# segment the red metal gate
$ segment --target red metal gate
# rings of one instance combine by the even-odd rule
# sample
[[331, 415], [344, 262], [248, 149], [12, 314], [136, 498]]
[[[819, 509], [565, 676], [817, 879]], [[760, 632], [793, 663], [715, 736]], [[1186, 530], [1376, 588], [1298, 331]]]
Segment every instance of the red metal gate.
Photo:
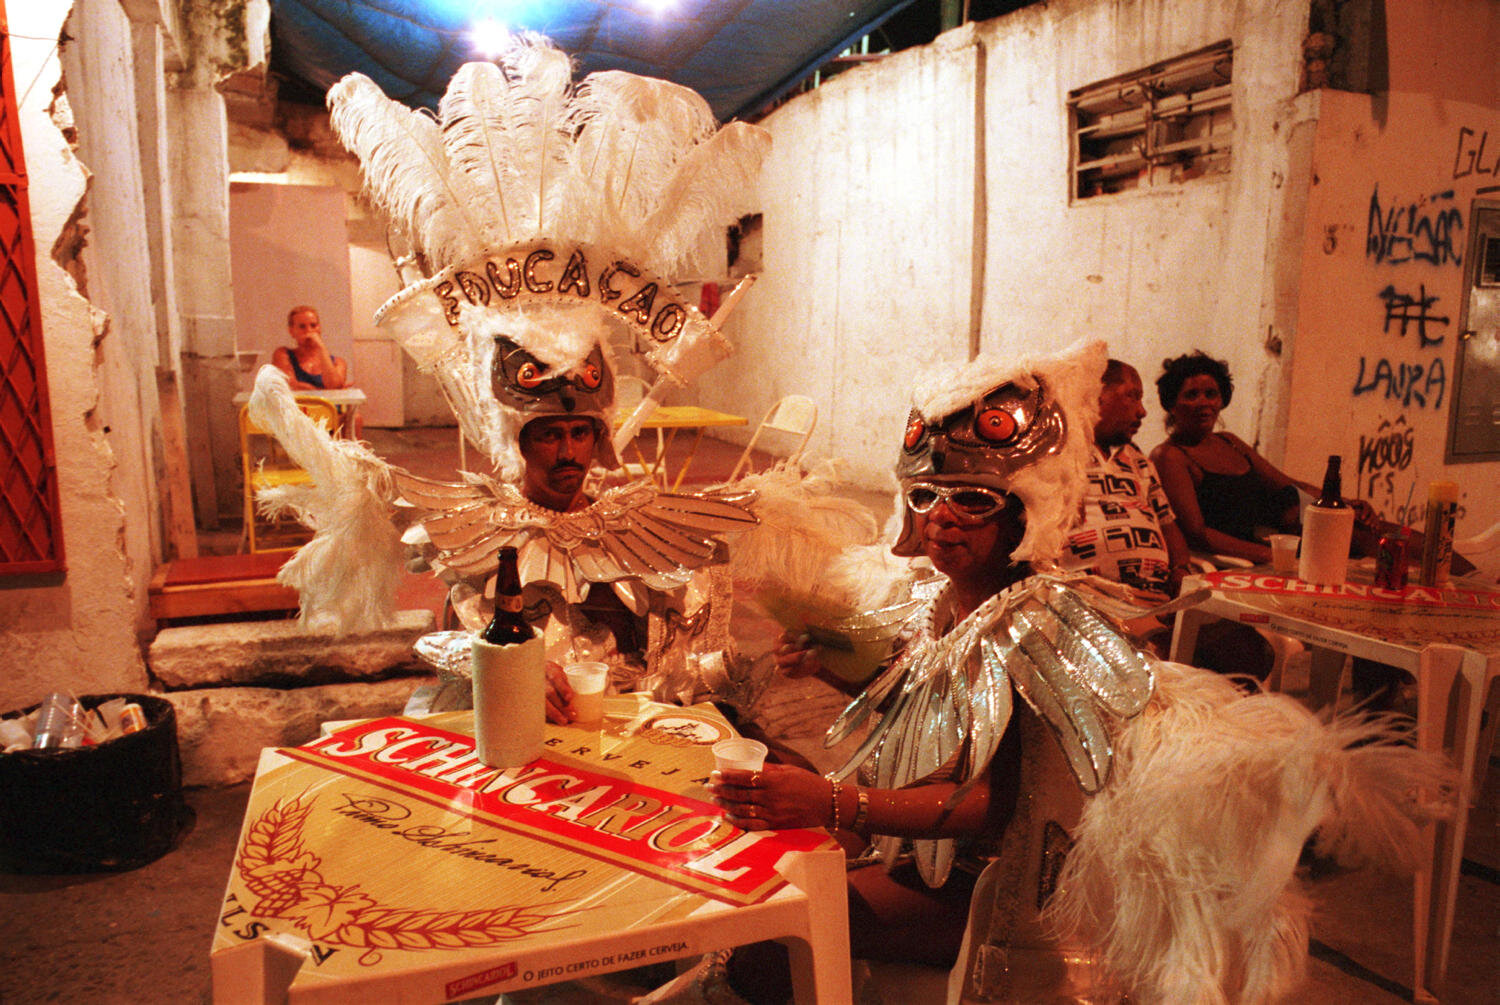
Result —
[[4, 2], [0, 0], [0, 576], [52, 572], [64, 569], [64, 553], [47, 385], [26, 177], [11, 58], [11, 40]]

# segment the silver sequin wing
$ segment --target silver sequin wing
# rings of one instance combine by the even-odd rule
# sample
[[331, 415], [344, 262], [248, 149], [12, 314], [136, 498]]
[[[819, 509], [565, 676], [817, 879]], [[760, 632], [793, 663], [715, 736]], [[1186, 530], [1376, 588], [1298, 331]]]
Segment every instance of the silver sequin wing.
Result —
[[588, 536], [591, 545], [597, 544], [597, 552], [590, 550], [589, 561], [595, 582], [634, 577], [656, 588], [667, 589], [682, 585], [692, 571], [715, 562], [721, 554], [723, 535], [757, 525], [758, 519], [749, 508], [755, 497], [753, 492], [685, 493], [662, 493], [649, 486], [630, 486], [605, 494], [585, 512], [593, 511], [600, 523], [597, 534]]
[[486, 574], [494, 568], [496, 549], [505, 544], [520, 547], [522, 582], [546, 581], [558, 584], [571, 603], [585, 588], [578, 583], [609, 582], [635, 577], [652, 589], [669, 590], [683, 585], [692, 571], [717, 560], [722, 534], [751, 527], [758, 522], [750, 508], [755, 493], [739, 491], [671, 494], [638, 484], [610, 490], [583, 510], [560, 514], [531, 505], [512, 490], [481, 481], [460, 483], [442, 482], [399, 471], [393, 474], [403, 501], [427, 513], [418, 522], [436, 552], [436, 562], [467, 575]]

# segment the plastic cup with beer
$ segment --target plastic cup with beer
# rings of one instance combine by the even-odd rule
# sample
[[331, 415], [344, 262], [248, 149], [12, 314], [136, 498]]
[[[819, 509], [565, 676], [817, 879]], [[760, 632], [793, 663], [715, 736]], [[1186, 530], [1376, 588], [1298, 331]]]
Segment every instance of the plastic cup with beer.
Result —
[[755, 740], [741, 737], [733, 737], [714, 744], [712, 748], [716, 770], [758, 771], [762, 768], [768, 750], [765, 744]]
[[590, 727], [599, 725], [603, 718], [603, 701], [609, 678], [609, 669], [607, 664], [600, 662], [577, 662], [564, 665], [564, 673], [573, 692], [572, 706], [575, 714], [574, 725]]
[[1298, 550], [1300, 539], [1299, 535], [1283, 534], [1275, 534], [1268, 536], [1271, 549], [1273, 570], [1277, 575], [1292, 576], [1296, 574], [1298, 566]]

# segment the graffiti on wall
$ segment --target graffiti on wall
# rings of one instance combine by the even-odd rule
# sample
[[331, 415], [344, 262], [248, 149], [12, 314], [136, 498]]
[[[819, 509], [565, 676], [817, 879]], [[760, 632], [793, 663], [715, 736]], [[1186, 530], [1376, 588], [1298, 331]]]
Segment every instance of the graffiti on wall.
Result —
[[1432, 265], [1461, 264], [1460, 246], [1464, 224], [1462, 213], [1454, 203], [1455, 191], [1449, 190], [1404, 203], [1397, 201], [1382, 206], [1378, 183], [1372, 191], [1367, 218], [1366, 255], [1378, 264], [1398, 265], [1410, 262], [1425, 262]]
[[1451, 177], [1455, 180], [1473, 175], [1500, 175], [1500, 142], [1487, 153], [1488, 139], [1488, 130], [1474, 130], [1467, 127], [1459, 127], [1457, 138], [1457, 144]]
[[1360, 434], [1356, 463], [1357, 494], [1369, 502], [1387, 518], [1405, 524], [1409, 515], [1404, 511], [1408, 505], [1401, 500], [1408, 492], [1398, 493], [1398, 488], [1407, 489], [1409, 482], [1407, 475], [1413, 460], [1415, 433], [1404, 413], [1393, 420], [1381, 418], [1374, 430]]
[[[1386, 282], [1376, 295], [1383, 308], [1382, 333], [1407, 341], [1403, 354], [1360, 354], [1352, 394], [1356, 398], [1371, 396], [1408, 408], [1439, 410], [1443, 406], [1448, 382], [1445, 361], [1439, 351], [1444, 345], [1451, 314], [1439, 305], [1440, 296], [1428, 293], [1426, 282]], [[1404, 202], [1398, 199], [1382, 203], [1378, 182], [1372, 189], [1367, 217], [1366, 258], [1378, 265], [1424, 268], [1461, 266], [1460, 247], [1465, 226], [1462, 212], [1457, 207], [1452, 189]], [[1412, 349], [1422, 355], [1412, 358]]]
[[1403, 407], [1441, 408], [1447, 383], [1446, 368], [1441, 358], [1436, 357], [1425, 363], [1392, 362], [1388, 357], [1371, 360], [1361, 354], [1353, 393], [1355, 397], [1374, 394], [1387, 400], [1400, 402]]
[[1436, 314], [1432, 309], [1439, 297], [1427, 294], [1425, 284], [1419, 284], [1417, 295], [1399, 291], [1389, 283], [1377, 296], [1385, 303], [1385, 318], [1383, 331], [1389, 335], [1393, 324], [1397, 325], [1397, 335], [1405, 337], [1410, 329], [1416, 332], [1419, 340], [1419, 348], [1429, 348], [1442, 344], [1443, 334], [1429, 334], [1428, 324], [1445, 326], [1449, 324], [1449, 316]]
[[[1355, 494], [1370, 503], [1384, 518], [1399, 525], [1420, 528], [1425, 518], [1427, 480], [1414, 464], [1416, 431], [1404, 412], [1394, 419], [1380, 418], [1374, 428], [1359, 435], [1356, 465]], [[1461, 517], [1468, 510], [1461, 502], [1458, 512]]]

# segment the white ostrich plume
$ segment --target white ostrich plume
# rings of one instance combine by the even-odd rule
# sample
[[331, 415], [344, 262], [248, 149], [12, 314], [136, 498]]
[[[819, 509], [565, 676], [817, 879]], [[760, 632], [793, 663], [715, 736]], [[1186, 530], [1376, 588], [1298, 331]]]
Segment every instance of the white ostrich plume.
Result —
[[258, 493], [257, 502], [267, 514], [291, 513], [315, 531], [314, 539], [304, 546], [279, 570], [278, 581], [299, 591], [301, 621], [308, 629], [353, 632], [380, 629], [390, 624], [405, 551], [390, 513], [394, 490], [389, 484], [386, 466], [359, 442], [335, 439], [300, 410], [283, 373], [268, 364], [259, 370], [249, 407], [251, 421], [277, 438], [291, 458], [312, 476], [311, 484], [281, 486]]
[[704, 236], [755, 209], [757, 171], [769, 147], [769, 134], [755, 126], [734, 122], [717, 131], [709, 106], [695, 91], [672, 83], [618, 71], [591, 74], [574, 86], [569, 58], [539, 34], [513, 34], [494, 63], [465, 63], [454, 76], [435, 116], [388, 99], [369, 78], [351, 73], [328, 91], [332, 126], [346, 146], [360, 158], [370, 196], [411, 238], [432, 272], [470, 260], [487, 250], [543, 236], [602, 246], [668, 278], [694, 272]]

